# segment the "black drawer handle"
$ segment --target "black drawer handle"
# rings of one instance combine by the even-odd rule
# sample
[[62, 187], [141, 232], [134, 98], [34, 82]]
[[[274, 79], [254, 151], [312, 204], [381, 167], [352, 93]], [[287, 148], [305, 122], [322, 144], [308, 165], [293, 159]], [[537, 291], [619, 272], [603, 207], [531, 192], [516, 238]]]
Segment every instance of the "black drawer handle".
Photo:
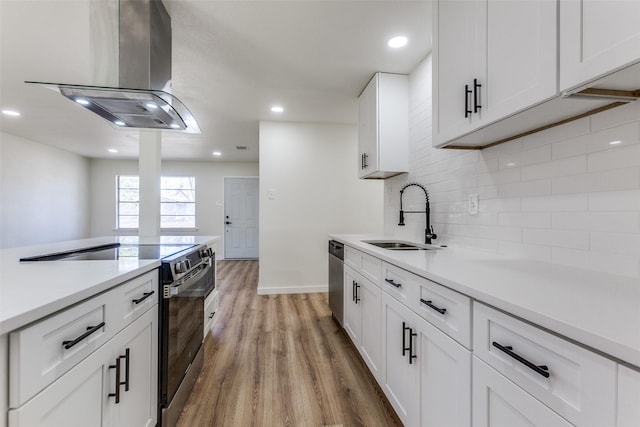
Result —
[[386, 282], [397, 288], [400, 288], [402, 284], [394, 282], [394, 280], [392, 279], [385, 279]]
[[211, 312], [208, 317], [210, 319], [212, 319], [214, 317], [215, 313], [216, 312]]
[[129, 391], [129, 384], [130, 362], [130, 348], [126, 348], [125, 353], [125, 355], [123, 355], [119, 356], [119, 359], [125, 359], [125, 381], [123, 382], [118, 383], [125, 386], [125, 391]]
[[446, 309], [444, 308], [440, 308], [434, 305], [433, 305], [431, 300], [428, 300], [420, 299], [420, 302], [426, 305], [439, 313], [443, 315], [446, 313]]
[[120, 373], [121, 365], [120, 358], [119, 356], [116, 360], [116, 364], [115, 365], [111, 365], [110, 364], [109, 369], [116, 369], [115, 380], [115, 391], [114, 393], [110, 393], [109, 392], [108, 397], [115, 397], [115, 403], [119, 405], [120, 399], [120, 395], [121, 375], [121, 371]]
[[147, 292], [143, 293], [143, 296], [137, 299], [132, 300], [133, 304], [137, 304], [136, 305], [142, 302], [149, 297], [155, 293], [155, 291], [149, 291], [151, 292]]
[[536, 365], [519, 355], [512, 351], [514, 347], [508, 346], [504, 346], [494, 341], [492, 345], [518, 361], [536, 372], [546, 378], [550, 376], [547, 365]]
[[92, 334], [96, 332], [105, 326], [105, 322], [101, 322], [101, 323], [95, 326], [91, 326], [87, 327], [87, 331], [80, 336], [72, 340], [63, 341], [62, 344], [66, 350], [71, 348]]
[[474, 79], [473, 99], [474, 101], [474, 113], [478, 113], [478, 111], [483, 107], [479, 104], [478, 99], [478, 94], [479, 90], [482, 86], [478, 81], [477, 79]]

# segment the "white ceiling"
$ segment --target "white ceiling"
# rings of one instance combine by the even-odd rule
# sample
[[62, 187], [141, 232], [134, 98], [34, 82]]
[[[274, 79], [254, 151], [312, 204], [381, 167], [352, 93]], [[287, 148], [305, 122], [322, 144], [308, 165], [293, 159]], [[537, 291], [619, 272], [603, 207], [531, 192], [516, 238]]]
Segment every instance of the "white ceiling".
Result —
[[[409, 73], [431, 49], [430, 1], [322, 0], [257, 1], [163, 0], [172, 18], [173, 42], [173, 93], [187, 105], [198, 121], [202, 131], [200, 135], [162, 132], [162, 155], [164, 159], [185, 160], [258, 161], [258, 120], [346, 123], [357, 123], [357, 97], [375, 71]], [[23, 114], [19, 118], [1, 116], [0, 130], [93, 158], [136, 158], [138, 154], [138, 132], [114, 129], [109, 123], [56, 93], [42, 87], [24, 84], [24, 80], [85, 84], [96, 84], [91, 59], [90, 2], [113, 0], [0, 0], [0, 107], [19, 110]], [[405, 48], [394, 50], [385, 45], [389, 37], [402, 34], [411, 40]], [[285, 107], [285, 113], [274, 114], [269, 109], [274, 103]], [[248, 146], [247, 152], [236, 151], [235, 145]], [[224, 154], [217, 159], [211, 155], [217, 149]], [[109, 148], [119, 149], [117, 154], [108, 153]]]

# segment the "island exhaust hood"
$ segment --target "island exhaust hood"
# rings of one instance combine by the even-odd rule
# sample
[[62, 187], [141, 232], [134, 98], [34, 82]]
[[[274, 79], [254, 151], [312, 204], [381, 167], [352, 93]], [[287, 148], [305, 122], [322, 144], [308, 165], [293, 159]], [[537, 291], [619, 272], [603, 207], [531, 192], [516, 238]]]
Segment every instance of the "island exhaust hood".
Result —
[[118, 87], [109, 87], [27, 81], [26, 83], [42, 85], [54, 89], [64, 96], [109, 121], [115, 127], [125, 129], [148, 129], [181, 131], [188, 133], [201, 133], [197, 122], [186, 106], [171, 93], [171, 19], [161, 0], [119, 0], [119, 58]]

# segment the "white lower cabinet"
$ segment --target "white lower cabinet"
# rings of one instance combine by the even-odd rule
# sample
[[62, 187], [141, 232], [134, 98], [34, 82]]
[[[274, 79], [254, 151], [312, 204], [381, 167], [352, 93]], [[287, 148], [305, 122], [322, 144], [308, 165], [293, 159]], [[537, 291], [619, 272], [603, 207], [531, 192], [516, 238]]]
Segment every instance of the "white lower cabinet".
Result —
[[383, 390], [405, 426], [423, 426], [427, 427], [456, 426], [463, 427], [471, 425], [471, 352], [440, 331], [435, 327], [384, 292], [382, 297], [383, 339], [383, 376], [381, 384]]
[[377, 286], [349, 267], [345, 265], [344, 276], [344, 327], [356, 347], [376, 379], [380, 377], [381, 356], [380, 317], [380, 301], [381, 291]]
[[[9, 411], [9, 427], [70, 427], [105, 426], [130, 427], [152, 426], [156, 425], [157, 379], [157, 306], [144, 314], [109, 341], [20, 407]], [[118, 367], [120, 384], [115, 384]], [[116, 403], [116, 389], [119, 389]]]
[[473, 427], [571, 427], [572, 425], [539, 401], [506, 378], [501, 374], [474, 356], [473, 361]]
[[618, 385], [617, 422], [616, 427], [637, 427], [640, 423], [640, 372], [622, 365], [618, 365]]

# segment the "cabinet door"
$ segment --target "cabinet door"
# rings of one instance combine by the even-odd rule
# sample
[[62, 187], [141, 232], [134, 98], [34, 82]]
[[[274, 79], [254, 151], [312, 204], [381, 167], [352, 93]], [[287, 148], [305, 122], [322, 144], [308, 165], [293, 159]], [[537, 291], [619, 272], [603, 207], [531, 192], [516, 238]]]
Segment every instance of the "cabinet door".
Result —
[[486, 53], [487, 74], [480, 91], [479, 101], [482, 107], [478, 113], [481, 120], [481, 125], [499, 120], [555, 96], [557, 92], [557, 5], [555, 1], [543, 0], [510, 1], [498, 0], [488, 0], [487, 5], [486, 47], [481, 52]]
[[420, 396], [421, 426], [428, 427], [450, 426], [467, 427], [471, 426], [471, 352], [459, 344], [423, 319], [415, 315], [413, 323], [417, 326], [419, 347], [419, 358], [421, 390]]
[[618, 388], [617, 411], [617, 427], [637, 427], [640, 422], [640, 372], [639, 372], [618, 364]]
[[379, 287], [365, 279], [359, 281], [358, 295], [360, 296], [361, 311], [361, 341], [359, 350], [370, 370], [376, 379], [380, 379], [381, 345], [381, 291]]
[[102, 409], [103, 399], [108, 393], [105, 379], [109, 370], [103, 346], [38, 394], [33, 398], [17, 409], [10, 409], [9, 414], [9, 427], [70, 427], [103, 426], [103, 416]]
[[640, 59], [640, 2], [625, 0], [561, 0], [560, 5], [560, 90], [564, 91], [579, 86], [613, 71], [636, 62]]
[[[433, 33], [433, 121], [435, 145], [466, 133], [470, 131], [478, 117], [473, 111], [473, 84], [474, 78], [484, 81], [486, 72], [484, 65], [484, 40], [486, 9], [486, 0], [478, 1], [441, 0], [434, 4]], [[472, 92], [465, 92], [465, 86]], [[471, 113], [464, 113], [470, 109]]]
[[564, 419], [496, 371], [474, 356], [473, 361], [473, 427], [480, 427], [564, 427], [572, 427], [570, 423]]
[[[420, 414], [419, 402], [420, 372], [419, 360], [421, 356], [417, 338], [416, 326], [411, 322], [412, 316], [411, 311], [389, 295], [382, 292], [382, 321], [383, 325], [382, 336], [383, 358], [381, 387], [403, 423], [408, 426], [414, 426], [419, 424]], [[411, 336], [412, 331], [416, 336]], [[411, 359], [412, 355], [417, 357]]]
[[116, 359], [120, 358], [120, 386], [115, 384], [115, 370], [111, 370], [108, 381], [110, 390], [115, 391], [116, 386], [120, 387], [120, 396], [118, 404], [112, 396], [105, 400], [105, 417], [107, 421], [106, 425], [117, 427], [150, 427], [155, 426], [157, 418], [157, 320], [157, 305], [118, 334], [110, 344], [111, 352], [111, 365], [115, 364]]
[[376, 74], [368, 84], [362, 93], [359, 98], [359, 156], [358, 177], [364, 177], [377, 170], [378, 160], [377, 142], [378, 134], [378, 75]]
[[360, 301], [356, 298], [358, 290], [358, 283], [359, 277], [351, 268], [345, 265], [344, 272], [344, 328], [354, 344], [359, 348], [361, 336], [361, 306]]

